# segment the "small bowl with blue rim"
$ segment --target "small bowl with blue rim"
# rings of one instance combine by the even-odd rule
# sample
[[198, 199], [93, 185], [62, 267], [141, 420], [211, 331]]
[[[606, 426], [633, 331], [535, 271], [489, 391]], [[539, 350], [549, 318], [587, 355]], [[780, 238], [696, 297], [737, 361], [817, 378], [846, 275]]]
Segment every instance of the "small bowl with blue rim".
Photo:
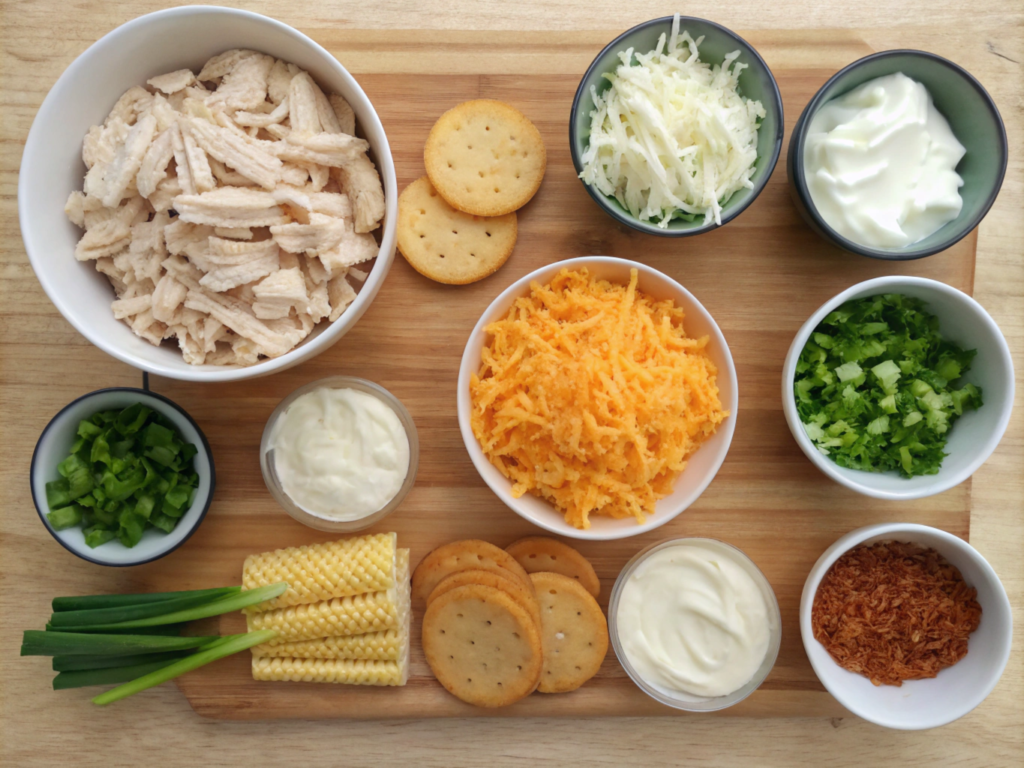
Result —
[[[699, 60], [713, 66], [722, 64], [727, 54], [739, 50], [738, 62], [747, 66], [739, 76], [739, 92], [744, 99], [760, 101], [766, 113], [758, 128], [757, 154], [751, 188], [738, 190], [725, 201], [721, 201], [721, 224], [711, 221], [705, 224], [702, 215], [676, 216], [663, 228], [655, 221], [646, 221], [632, 215], [619, 201], [584, 183], [586, 190], [602, 209], [615, 220], [639, 232], [666, 237], [683, 237], [705, 233], [723, 226], [741, 214], [763, 190], [778, 161], [784, 134], [784, 121], [782, 99], [773, 74], [758, 52], [742, 38], [727, 28], [708, 20], [682, 16], [679, 31], [687, 31], [694, 40], [702, 39], [699, 48]], [[591, 114], [595, 107], [592, 95], [592, 85], [601, 94], [611, 86], [605, 75], [614, 72], [621, 63], [619, 54], [631, 48], [640, 53], [656, 50], [660, 35], [671, 35], [674, 17], [670, 16], [645, 22], [625, 32], [610, 42], [591, 63], [577, 89], [572, 107], [569, 125], [571, 155], [577, 174], [583, 172], [582, 158], [589, 145]]]

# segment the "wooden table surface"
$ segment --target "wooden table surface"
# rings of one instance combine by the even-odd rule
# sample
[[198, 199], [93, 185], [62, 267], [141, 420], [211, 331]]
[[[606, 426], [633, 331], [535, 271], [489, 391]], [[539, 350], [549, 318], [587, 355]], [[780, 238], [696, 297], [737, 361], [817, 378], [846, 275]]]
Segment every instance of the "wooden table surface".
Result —
[[[131, 707], [102, 710], [89, 706], [87, 692], [53, 693], [35, 665], [16, 657], [21, 629], [43, 625], [53, 594], [117, 591], [130, 581], [130, 574], [91, 566], [59, 549], [38, 523], [26, 485], [31, 448], [48, 418], [67, 402], [68, 384], [56, 395], [48, 383], [71, 374], [77, 393], [111, 385], [138, 385], [138, 372], [107, 357], [79, 336], [44, 298], [23, 251], [17, 223], [17, 173], [24, 141], [39, 103], [66, 66], [92, 42], [123, 22], [166, 5], [146, 0], [63, 3], [52, 0], [0, 1], [0, 453], [0, 765], [176, 765], [245, 763], [445, 766], [537, 762], [602, 765], [703, 763], [718, 765], [928, 764], [1002, 766], [1024, 763], [1024, 610], [1024, 412], [1018, 407], [1000, 447], [974, 478], [971, 541], [998, 571], [1014, 605], [1016, 649], [998, 687], [977, 710], [954, 724], [925, 734], [887, 731], [854, 718], [775, 720], [691, 717], [600, 720], [443, 720], [439, 721], [231, 723], [207, 721], [194, 714], [176, 687], [165, 686], [133, 699]], [[999, 323], [1011, 345], [1021, 389], [1024, 350], [1024, 168], [1017, 150], [1024, 142], [1024, 4], [1019, 0], [979, 0], [971, 5], [947, 0], [862, 1], [845, 5], [788, 0], [772, 4], [741, 0], [728, 5], [700, 1], [683, 7], [651, 2], [613, 3], [608, 0], [518, 0], [514, 4], [465, 0], [394, 0], [357, 4], [331, 0], [294, 4], [270, 1], [231, 4], [274, 16], [321, 40], [338, 30], [371, 29], [538, 30], [607, 30], [607, 39], [638, 22], [678, 10], [738, 29], [852, 28], [875, 50], [904, 47], [931, 50], [964, 65], [987, 87], [1001, 109], [1013, 150], [1002, 194], [980, 229], [974, 294]], [[463, 61], [453, 65], [468, 73], [489, 65]], [[580, 55], [580, 73], [592, 55]], [[358, 73], [358, 61], [340, 60]]]

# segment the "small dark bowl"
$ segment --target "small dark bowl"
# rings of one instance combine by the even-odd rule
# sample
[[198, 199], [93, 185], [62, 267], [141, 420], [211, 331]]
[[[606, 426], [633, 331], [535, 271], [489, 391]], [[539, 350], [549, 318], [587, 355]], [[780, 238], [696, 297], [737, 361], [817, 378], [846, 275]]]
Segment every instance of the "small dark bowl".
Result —
[[[761, 192], [775, 168], [781, 149], [784, 132], [783, 105], [778, 87], [770, 69], [754, 48], [733, 32], [711, 21], [685, 16], [680, 18], [680, 30], [687, 30], [694, 39], [705, 37], [699, 49], [701, 60], [713, 66], [722, 63], [726, 54], [739, 49], [741, 53], [738, 61], [749, 66], [739, 76], [740, 92], [745, 98], [760, 101], [767, 113], [758, 130], [758, 154], [752, 179], [753, 189], [738, 190], [722, 206], [721, 224], [673, 220], [664, 230], [655, 223], [641, 221], [633, 216], [612, 197], [608, 197], [584, 183], [589, 195], [614, 219], [640, 232], [667, 237], [683, 237], [705, 233], [724, 225], [742, 213]], [[573, 102], [569, 124], [571, 156], [578, 175], [583, 169], [581, 158], [588, 145], [593, 102], [589, 88], [594, 84], [600, 94], [611, 85], [602, 76], [621, 64], [617, 54], [631, 47], [642, 53], [654, 50], [660, 34], [670, 35], [674, 17], [668, 16], [643, 23], [618, 36], [597, 55], [580, 82]]]
[[[168, 398], [148, 390], [132, 388], [111, 388], [94, 391], [78, 398], [60, 410], [51, 420], [41, 434], [32, 457], [30, 475], [32, 497], [41, 521], [56, 541], [73, 554], [94, 564], [118, 567], [141, 565], [162, 558], [184, 544], [204, 520], [213, 498], [216, 484], [216, 474], [211, 450], [204, 433], [188, 413]], [[140, 402], [171, 420], [186, 442], [196, 445], [198, 452], [193, 460], [195, 470], [199, 477], [199, 486], [193, 503], [174, 529], [167, 534], [152, 528], [146, 530], [141, 541], [134, 548], [127, 548], [116, 539], [95, 548], [87, 547], [81, 527], [55, 531], [47, 519], [46, 482], [59, 478], [57, 464], [67, 456], [75, 440], [78, 422], [100, 411], [124, 408], [136, 402]]]
[[[879, 259], [897, 261], [918, 259], [946, 250], [970, 233], [986, 215], [998, 195], [1007, 168], [1008, 146], [1004, 125], [995, 103], [981, 84], [963, 68], [935, 54], [912, 50], [894, 50], [873, 54], [848, 65], [826, 82], [804, 109], [791, 135], [787, 163], [787, 171], [792, 197], [802, 217], [824, 239], [851, 253]], [[878, 249], [858, 244], [842, 236], [828, 225], [816, 209], [806, 184], [804, 165], [804, 141], [811, 118], [826, 103], [873, 79], [900, 72], [924, 85], [932, 96], [935, 106], [948, 121], [954, 134], [967, 151], [956, 170], [965, 181], [959, 192], [964, 203], [959, 216], [923, 240], [898, 249]]]

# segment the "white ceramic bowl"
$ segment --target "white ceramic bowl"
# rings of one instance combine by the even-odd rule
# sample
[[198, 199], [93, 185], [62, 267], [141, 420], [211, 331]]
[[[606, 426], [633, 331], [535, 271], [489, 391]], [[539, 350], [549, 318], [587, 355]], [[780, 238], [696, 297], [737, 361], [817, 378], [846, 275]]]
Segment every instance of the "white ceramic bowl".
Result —
[[[962, 717], [980, 704], [996, 685], [1008, 661], [1012, 640], [1012, 611], [1006, 592], [992, 567], [970, 544], [947, 532], [924, 525], [893, 523], [869, 526], [852, 531], [835, 542], [816, 562], [805, 582], [800, 605], [800, 629], [805, 650], [818, 677], [829, 692], [846, 708], [863, 719], [886, 727], [903, 730], [917, 730], [938, 727]], [[893, 540], [913, 543], [936, 550], [960, 571], [966, 583], [977, 590], [977, 599], [982, 608], [980, 627], [969, 637], [967, 655], [957, 664], [943, 670], [933, 679], [905, 681], [902, 686], [874, 686], [867, 677], [842, 669], [814, 637], [811, 622], [813, 602], [821, 581], [838, 558], [857, 545]]]
[[[979, 303], [966, 294], [941, 282], [919, 277], [889, 276], [872, 279], [855, 285], [829, 300], [808, 319], [796, 334], [785, 360], [782, 377], [782, 398], [784, 413], [791, 432], [804, 453], [821, 471], [840, 484], [871, 497], [896, 500], [922, 498], [946, 491], [967, 479], [984, 463], [997, 446], [1008, 425], [1014, 400], [1014, 369], [1007, 342], [995, 322]], [[842, 468], [822, 453], [807, 436], [799, 417], [793, 387], [797, 362], [803, 349], [814, 330], [827, 315], [845, 302], [885, 293], [897, 293], [925, 300], [927, 311], [939, 317], [941, 336], [967, 349], [977, 349], [977, 354], [963, 380], [982, 387], [983, 405], [980, 409], [965, 412], [950, 428], [945, 458], [938, 474], [904, 479], [895, 472], [878, 473]]]
[[[157, 560], [178, 548], [191, 536], [205, 517], [212, 501], [216, 482], [214, 463], [206, 437], [193, 419], [178, 405], [161, 395], [136, 388], [110, 388], [96, 391], [80, 397], [63, 408], [49, 423], [41, 434], [32, 457], [30, 473], [31, 492], [38, 514], [50, 533], [64, 548], [83, 559], [96, 564], [112, 566], [134, 566]], [[68, 456], [75, 439], [79, 422], [101, 411], [124, 408], [139, 402], [163, 415], [173, 423], [185, 442], [195, 445], [198, 451], [192, 462], [200, 481], [193, 503], [170, 534], [149, 527], [136, 547], [128, 548], [115, 539], [94, 549], [86, 545], [82, 529], [78, 527], [55, 531], [47, 521], [46, 483], [58, 479], [57, 465]]]
[[[643, 534], [669, 522], [693, 503], [710, 484], [726, 457], [734, 433], [738, 403], [737, 375], [728, 344], [714, 319], [697, 299], [673, 279], [644, 264], [612, 257], [588, 256], [554, 263], [526, 275], [501, 293], [485, 311], [471, 333], [461, 361], [458, 383], [458, 418], [463, 440], [476, 469], [487, 484], [504, 503], [525, 519], [553, 533], [572, 538], [588, 540], [611, 540]], [[470, 377], [480, 368], [483, 347], [486, 341], [485, 326], [503, 317], [516, 299], [527, 294], [532, 280], [546, 285], [562, 268], [579, 269], [584, 266], [597, 278], [628, 284], [632, 267], [639, 271], [638, 289], [659, 300], [670, 299], [686, 312], [686, 333], [693, 337], [710, 336], [709, 356], [718, 368], [717, 382], [723, 407], [730, 415], [690, 459], [684, 472], [675, 480], [673, 493], [657, 502], [655, 512], [641, 525], [633, 519], [614, 519], [593, 515], [590, 529], [580, 530], [566, 522], [563, 514], [546, 501], [529, 493], [513, 499], [510, 481], [487, 459], [471, 429]]]
[[[117, 359], [154, 374], [190, 381], [225, 381], [252, 378], [289, 368], [322, 352], [344, 335], [361, 317], [380, 288], [394, 258], [397, 220], [397, 184], [392, 156], [381, 121], [360, 86], [330, 53], [300, 32], [280, 22], [251, 12], [211, 6], [190, 6], [161, 11], [139, 17], [104, 36], [78, 57], [55, 83], [40, 108], [28, 136], [19, 173], [18, 202], [21, 231], [30, 262], [47, 295], [67, 320], [92, 343]], [[98, 273], [91, 262], [77, 262], [72, 253], [82, 232], [69, 221], [62, 210], [71, 191], [81, 189], [86, 169], [81, 159], [82, 140], [90, 126], [101, 123], [122, 93], [132, 86], [144, 84], [149, 77], [187, 67], [197, 71], [210, 56], [232, 48], [250, 48], [281, 58], [307, 70], [325, 90], [340, 94], [353, 106], [359, 130], [371, 144], [371, 153], [383, 181], [386, 203], [380, 252], [356, 299], [335, 323], [322, 323], [301, 345], [286, 354], [245, 368], [188, 365], [174, 345], [151, 346], [114, 317], [109, 307], [115, 297], [106, 277]]]

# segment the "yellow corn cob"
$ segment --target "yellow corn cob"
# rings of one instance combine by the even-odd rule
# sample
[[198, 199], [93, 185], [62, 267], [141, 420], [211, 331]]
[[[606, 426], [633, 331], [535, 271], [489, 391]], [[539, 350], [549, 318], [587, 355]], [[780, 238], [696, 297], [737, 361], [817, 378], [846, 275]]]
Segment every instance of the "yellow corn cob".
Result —
[[293, 606], [314, 603], [331, 599], [387, 590], [395, 586], [396, 533], [387, 533], [356, 537], [344, 540], [291, 548], [249, 556], [243, 565], [242, 589], [247, 590], [284, 581], [289, 583], [289, 589], [277, 599], [246, 609], [246, 613], [255, 613]]
[[407, 682], [407, 666], [395, 661], [376, 661], [331, 659], [257, 658], [252, 659], [253, 679], [261, 681], [282, 681], [339, 683], [359, 685], [400, 686]]
[[394, 629], [351, 636], [334, 637], [294, 642], [277, 640], [256, 646], [252, 650], [253, 657], [269, 657], [397, 661], [407, 656], [410, 626], [409, 563], [409, 549], [400, 549], [397, 556], [398, 606], [398, 628]]
[[278, 642], [293, 642], [332, 636], [349, 636], [397, 628], [399, 623], [398, 589], [333, 599], [306, 605], [300, 605], [247, 615], [248, 631], [271, 629], [279, 632]]
[[352, 636], [328, 637], [312, 640], [278, 643], [265, 643], [252, 648], [253, 657], [275, 657], [299, 659], [338, 659], [384, 661], [398, 661], [408, 632], [403, 628]]

